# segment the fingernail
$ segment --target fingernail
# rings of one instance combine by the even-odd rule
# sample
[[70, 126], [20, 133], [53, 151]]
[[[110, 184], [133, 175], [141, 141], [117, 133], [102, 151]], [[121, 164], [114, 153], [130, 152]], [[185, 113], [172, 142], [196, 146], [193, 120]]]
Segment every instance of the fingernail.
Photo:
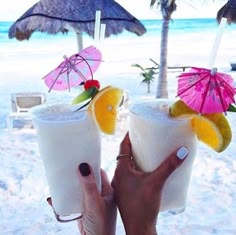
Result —
[[46, 199], [48, 204], [51, 206], [52, 206], [52, 202], [51, 197], [49, 197]]
[[86, 163], [81, 163], [79, 166], [79, 168], [81, 175], [85, 177], [89, 175], [91, 173], [89, 165]]
[[182, 146], [182, 148], [181, 146], [177, 152], [177, 157], [182, 160], [186, 158], [188, 156], [189, 152], [189, 151], [186, 147]]

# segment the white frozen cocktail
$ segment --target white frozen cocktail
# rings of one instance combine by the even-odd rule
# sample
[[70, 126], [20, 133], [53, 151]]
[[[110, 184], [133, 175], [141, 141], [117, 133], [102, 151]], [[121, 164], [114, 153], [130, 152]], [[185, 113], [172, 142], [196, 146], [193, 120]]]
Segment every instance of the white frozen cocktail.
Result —
[[146, 172], [150, 172], [157, 168], [164, 159], [181, 146], [186, 146], [190, 152], [189, 156], [183, 163], [168, 179], [165, 184], [163, 191], [160, 211], [166, 211], [174, 213], [180, 212], [184, 210], [186, 202], [188, 190], [190, 182], [193, 162], [196, 151], [197, 138], [193, 132], [188, 118], [176, 119], [169, 117], [168, 113], [169, 105], [171, 105], [170, 101], [162, 99], [162, 100], [149, 101], [133, 104], [130, 107], [130, 124], [129, 133], [131, 141], [133, 155], [136, 162], [140, 169]]
[[40, 153], [44, 163], [48, 183], [54, 209], [56, 214], [59, 215], [61, 220], [67, 221], [78, 217], [83, 211], [83, 197], [77, 174], [77, 169], [80, 163], [86, 162], [91, 166], [95, 175], [98, 188], [101, 190], [100, 167], [101, 159], [100, 155], [101, 151], [101, 138], [100, 133], [91, 116], [87, 111], [72, 111], [72, 106], [68, 105], [59, 104], [50, 106], [44, 105], [38, 106], [32, 109], [32, 113], [34, 125], [37, 131], [38, 141]]

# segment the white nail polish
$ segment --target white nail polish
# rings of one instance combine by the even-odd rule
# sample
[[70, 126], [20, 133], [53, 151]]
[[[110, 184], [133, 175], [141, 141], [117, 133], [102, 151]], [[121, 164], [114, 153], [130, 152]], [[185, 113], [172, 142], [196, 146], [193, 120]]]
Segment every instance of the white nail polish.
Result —
[[188, 156], [189, 152], [189, 150], [185, 147], [183, 146], [180, 148], [179, 149], [177, 152], [177, 157], [182, 160]]

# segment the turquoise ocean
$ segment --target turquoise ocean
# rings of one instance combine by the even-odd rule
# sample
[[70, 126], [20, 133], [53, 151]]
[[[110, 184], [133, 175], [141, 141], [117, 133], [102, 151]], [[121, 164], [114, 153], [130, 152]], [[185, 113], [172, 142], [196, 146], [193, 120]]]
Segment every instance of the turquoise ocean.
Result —
[[[200, 19], [173, 19], [170, 23], [170, 34], [182, 34], [201, 33], [205, 33], [209, 31], [210, 30], [216, 30], [218, 26], [218, 25], [215, 19], [211, 18], [206, 18]], [[146, 35], [151, 36], [155, 35], [157, 32], [161, 32], [161, 24], [162, 24], [161, 20], [141, 20], [141, 21], [144, 25], [146, 27], [147, 31]], [[9, 40], [8, 35], [8, 31], [13, 22], [0, 22], [0, 43], [12, 43], [15, 41], [13, 40]], [[65, 37], [66, 36], [60, 33], [56, 35], [48, 35], [44, 33], [37, 32], [32, 35], [31, 39], [32, 41], [32, 39], [36, 41], [44, 39], [51, 40], [55, 40], [55, 36], [57, 38]], [[121, 37], [128, 37], [132, 35], [132, 34], [126, 31], [123, 31], [125, 32], [118, 36]], [[231, 25], [228, 30], [234, 30], [236, 29], [236, 25]], [[74, 36], [73, 33], [68, 33], [67, 36], [72, 37]], [[84, 33], [84, 37], [90, 37], [85, 34]], [[111, 38], [115, 38], [117, 36], [111, 36]]]

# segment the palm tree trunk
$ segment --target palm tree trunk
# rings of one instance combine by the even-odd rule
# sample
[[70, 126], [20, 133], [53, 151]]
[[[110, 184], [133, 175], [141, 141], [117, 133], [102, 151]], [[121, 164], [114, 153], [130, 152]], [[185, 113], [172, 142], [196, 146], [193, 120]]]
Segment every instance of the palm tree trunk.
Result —
[[151, 0], [151, 6], [152, 6], [158, 2], [158, 4], [160, 4], [163, 18], [162, 23], [161, 43], [160, 50], [160, 61], [159, 74], [157, 88], [156, 94], [156, 98], [168, 98], [168, 94], [167, 73], [167, 52], [168, 40], [169, 26], [169, 22], [171, 18], [172, 13], [176, 10], [176, 5], [175, 0], [158, 0], [160, 1], [155, 0]]
[[167, 51], [168, 42], [169, 24], [169, 19], [166, 19], [164, 16], [163, 18], [162, 25], [161, 44], [160, 49], [161, 47], [160, 54], [160, 61], [159, 74], [158, 81], [157, 85], [156, 98], [168, 98], [168, 92], [167, 73], [167, 57], [168, 49]]

